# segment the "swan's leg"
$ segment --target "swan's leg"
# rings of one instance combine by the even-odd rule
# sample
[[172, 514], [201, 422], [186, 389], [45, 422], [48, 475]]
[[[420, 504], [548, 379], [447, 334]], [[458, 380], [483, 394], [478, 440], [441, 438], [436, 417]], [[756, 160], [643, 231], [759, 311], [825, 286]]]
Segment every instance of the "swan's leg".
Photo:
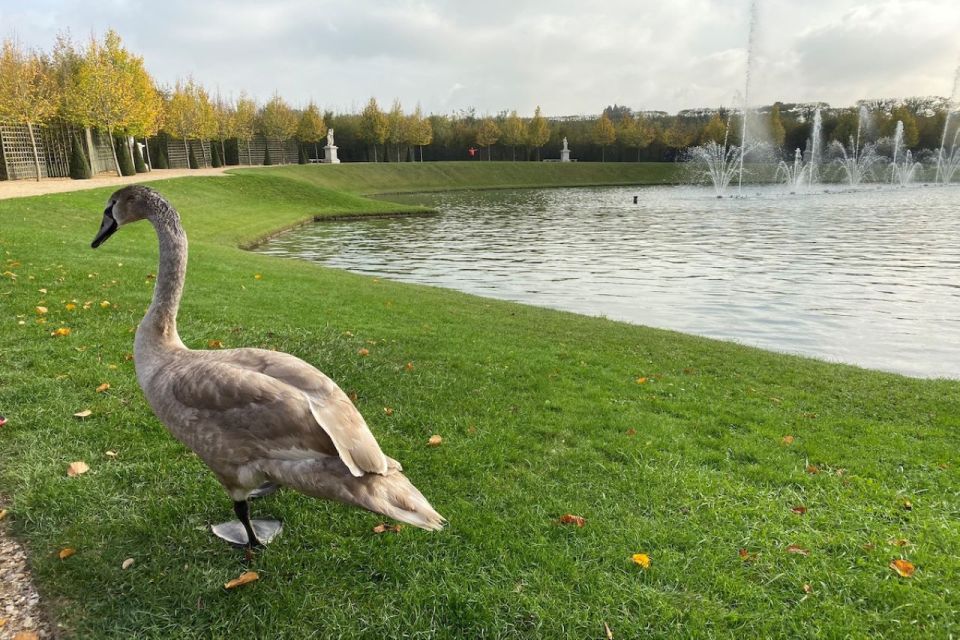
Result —
[[261, 548], [264, 546], [257, 537], [250, 520], [249, 515], [249, 504], [246, 499], [241, 501], [234, 501], [234, 510], [245, 530], [247, 535], [247, 544], [248, 548]]

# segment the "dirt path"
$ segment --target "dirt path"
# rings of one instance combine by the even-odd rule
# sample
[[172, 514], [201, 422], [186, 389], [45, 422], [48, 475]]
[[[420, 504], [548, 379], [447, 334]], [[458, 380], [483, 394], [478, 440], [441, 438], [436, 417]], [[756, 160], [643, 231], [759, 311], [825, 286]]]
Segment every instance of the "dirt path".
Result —
[[67, 178], [44, 179], [40, 181], [30, 180], [0, 181], [0, 199], [4, 199], [99, 188], [102, 187], [152, 181], [187, 176], [215, 176], [224, 175], [224, 171], [232, 167], [196, 169], [159, 169], [146, 173], [123, 177], [113, 176], [100, 176], [87, 180], [74, 180]]
[[9, 640], [17, 638], [52, 638], [56, 636], [41, 610], [39, 602], [40, 598], [32, 582], [27, 563], [27, 555], [23, 547], [10, 536], [5, 522], [0, 522], [0, 640]]

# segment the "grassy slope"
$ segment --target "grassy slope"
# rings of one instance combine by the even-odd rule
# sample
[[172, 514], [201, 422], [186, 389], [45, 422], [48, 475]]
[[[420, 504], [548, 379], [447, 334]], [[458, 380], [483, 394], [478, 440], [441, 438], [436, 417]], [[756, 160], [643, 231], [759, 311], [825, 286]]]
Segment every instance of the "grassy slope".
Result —
[[[314, 214], [383, 206], [258, 173], [218, 179], [172, 180], [156, 184], [182, 212], [191, 241], [191, 263], [179, 329], [189, 347], [268, 345], [304, 357], [358, 396], [358, 404], [384, 447], [452, 524], [440, 535], [405, 529], [399, 535], [372, 535], [377, 516], [285, 492], [254, 504], [255, 513], [285, 520], [283, 537], [251, 563], [262, 580], [232, 593], [221, 586], [247, 567], [239, 553], [213, 538], [203, 525], [232, 517], [225, 494], [199, 461], [164, 432], [143, 401], [129, 360], [133, 331], [150, 297], [156, 243], [146, 223], [122, 230], [98, 251], [90, 250], [106, 190], [0, 202], [0, 269], [17, 275], [0, 277], [0, 410], [11, 422], [0, 430], [0, 481], [16, 532], [31, 548], [36, 580], [62, 623], [78, 637], [577, 637], [601, 637], [605, 621], [620, 638], [681, 635], [910, 637], [959, 633], [958, 383], [915, 380], [776, 354], [688, 336], [381, 280], [240, 251], [234, 244]], [[886, 565], [902, 555], [919, 567], [910, 581], [896, 577]], [[556, 524], [566, 511], [588, 518], [583, 530]], [[67, 463], [83, 459], [92, 470], [79, 478], [65, 477]], [[628, 561], [631, 553], [649, 552], [653, 567], [644, 572]], [[35, 323], [37, 304], [49, 307], [44, 326]], [[809, 557], [784, 552], [791, 543], [810, 549]], [[424, 446], [433, 432], [445, 438], [438, 449]], [[65, 339], [48, 335], [58, 325], [73, 329]], [[55, 552], [68, 545], [78, 551], [63, 562]], [[82, 422], [71, 415], [86, 407], [94, 414]], [[757, 556], [748, 563], [737, 557], [740, 547]], [[906, 548], [888, 545], [891, 538], [909, 538]], [[802, 517], [789, 510], [800, 503], [810, 510]], [[128, 571], [119, 567], [127, 556], [137, 560]]]
[[324, 188], [367, 194], [460, 189], [563, 186], [658, 184], [677, 182], [679, 166], [669, 163], [580, 163], [476, 162], [401, 163], [357, 163], [334, 165], [310, 165], [254, 170], [261, 174], [268, 173], [303, 180]]

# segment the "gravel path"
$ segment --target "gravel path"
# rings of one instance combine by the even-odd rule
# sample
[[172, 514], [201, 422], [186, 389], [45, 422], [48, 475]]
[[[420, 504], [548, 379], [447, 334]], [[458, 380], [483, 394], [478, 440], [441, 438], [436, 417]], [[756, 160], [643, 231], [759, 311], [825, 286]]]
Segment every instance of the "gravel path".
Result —
[[0, 640], [25, 640], [39, 638], [43, 639], [56, 637], [51, 626], [42, 613], [39, 602], [39, 596], [32, 582], [27, 563], [27, 556], [23, 547], [10, 536], [6, 522], [0, 522]]
[[0, 181], [0, 199], [13, 198], [91, 189], [109, 186], [152, 181], [187, 176], [209, 176], [224, 175], [224, 171], [232, 167], [219, 167], [221, 168], [189, 169], [157, 169], [150, 172], [131, 176], [120, 177], [111, 175], [98, 176], [88, 180], [75, 180], [68, 178], [59, 178], [45, 179], [40, 181], [30, 180]]

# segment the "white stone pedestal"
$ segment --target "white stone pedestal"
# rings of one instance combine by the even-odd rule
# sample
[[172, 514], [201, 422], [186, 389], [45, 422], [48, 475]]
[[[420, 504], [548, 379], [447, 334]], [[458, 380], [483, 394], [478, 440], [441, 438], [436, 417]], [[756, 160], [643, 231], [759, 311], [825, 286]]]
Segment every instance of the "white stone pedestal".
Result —
[[563, 162], [570, 162], [570, 150], [568, 149], [562, 149], [561, 152], [561, 157], [560, 161]]
[[322, 163], [326, 163], [337, 164], [341, 162], [337, 156], [337, 146], [328, 144], [324, 148], [325, 153], [323, 158]]

